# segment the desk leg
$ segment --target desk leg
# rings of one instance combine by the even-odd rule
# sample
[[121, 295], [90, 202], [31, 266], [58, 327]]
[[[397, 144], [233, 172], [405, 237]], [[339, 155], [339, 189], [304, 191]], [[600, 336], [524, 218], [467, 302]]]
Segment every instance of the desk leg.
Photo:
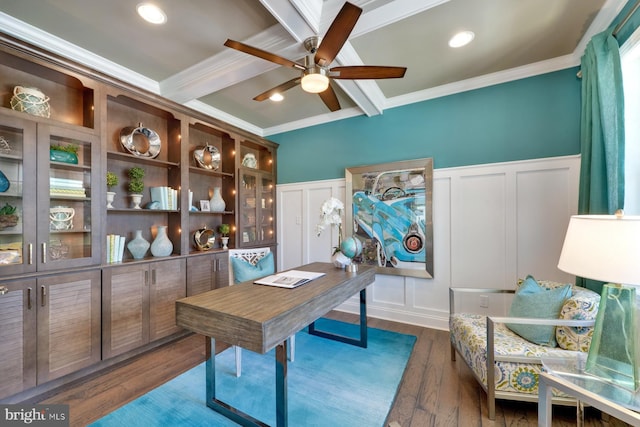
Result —
[[356, 339], [341, 335], [317, 330], [315, 327], [315, 322], [311, 323], [308, 328], [308, 333], [317, 336], [342, 342], [365, 348], [367, 348], [368, 336], [366, 306], [366, 288], [360, 291], [360, 338]]
[[[206, 350], [206, 402], [208, 407], [239, 424], [246, 427], [269, 427], [268, 425], [256, 419], [234, 407], [215, 398], [215, 339], [207, 337]], [[275, 382], [276, 392], [276, 427], [288, 427], [287, 366], [287, 339], [284, 342], [276, 346], [275, 356], [276, 372]]]
[[552, 387], [548, 386], [545, 380], [543, 375], [539, 375], [539, 385], [538, 394], [539, 398], [538, 407], [538, 427], [551, 427], [552, 413]]
[[286, 427], [288, 424], [288, 412], [287, 379], [287, 339], [280, 344], [276, 346], [276, 427]]

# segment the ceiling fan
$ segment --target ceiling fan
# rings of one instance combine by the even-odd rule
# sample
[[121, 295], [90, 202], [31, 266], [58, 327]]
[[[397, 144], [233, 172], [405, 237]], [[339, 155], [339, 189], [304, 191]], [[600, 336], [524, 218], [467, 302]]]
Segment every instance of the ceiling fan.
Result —
[[332, 23], [322, 39], [316, 36], [308, 38], [304, 41], [304, 46], [308, 53], [303, 64], [293, 61], [272, 53], [229, 39], [223, 45], [240, 51], [281, 65], [301, 70], [301, 76], [290, 80], [264, 92], [252, 99], [262, 101], [268, 99], [274, 94], [283, 92], [300, 84], [304, 91], [318, 94], [327, 107], [332, 111], [336, 111], [341, 108], [335, 92], [330, 84], [330, 79], [377, 79], [402, 78], [406, 71], [406, 67], [385, 66], [347, 66], [329, 67], [348, 38], [362, 12], [361, 8], [350, 3], [346, 2]]

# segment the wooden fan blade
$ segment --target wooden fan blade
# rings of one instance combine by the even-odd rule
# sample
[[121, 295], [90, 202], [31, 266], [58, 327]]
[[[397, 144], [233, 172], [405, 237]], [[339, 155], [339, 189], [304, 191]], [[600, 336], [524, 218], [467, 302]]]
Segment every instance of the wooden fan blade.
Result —
[[343, 66], [341, 67], [335, 67], [330, 69], [330, 77], [336, 79], [377, 79], [400, 78], [404, 77], [406, 71], [406, 67], [382, 66]]
[[321, 66], [328, 66], [334, 59], [348, 38], [360, 16], [362, 9], [350, 3], [346, 2], [334, 20], [323, 38], [314, 58], [315, 63]]
[[330, 84], [325, 91], [318, 93], [322, 100], [329, 109], [333, 112], [341, 109], [339, 102], [337, 98], [336, 94], [331, 85]]
[[281, 84], [253, 98], [254, 100], [259, 101], [263, 101], [267, 99], [275, 93], [281, 93], [296, 86], [300, 83], [301, 79], [302, 78], [298, 77], [291, 80]]
[[306, 69], [304, 65], [295, 62], [285, 58], [258, 48], [253, 47], [243, 43], [229, 39], [227, 39], [224, 44], [226, 46], [240, 51], [249, 54], [281, 65], [299, 69], [304, 71]]

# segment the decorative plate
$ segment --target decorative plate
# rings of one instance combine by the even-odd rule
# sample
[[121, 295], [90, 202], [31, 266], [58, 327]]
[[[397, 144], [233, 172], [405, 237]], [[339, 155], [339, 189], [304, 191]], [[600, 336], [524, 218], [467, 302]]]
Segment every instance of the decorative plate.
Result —
[[141, 126], [136, 127], [125, 127], [120, 132], [120, 141], [122, 146], [130, 153], [136, 156], [143, 157], [153, 158], [157, 157], [161, 150], [161, 141], [159, 136], [154, 130]]
[[194, 158], [198, 166], [201, 168], [212, 170], [217, 170], [219, 166], [221, 157], [219, 150], [215, 147], [207, 144], [206, 146], [200, 146], [195, 149], [193, 153]]

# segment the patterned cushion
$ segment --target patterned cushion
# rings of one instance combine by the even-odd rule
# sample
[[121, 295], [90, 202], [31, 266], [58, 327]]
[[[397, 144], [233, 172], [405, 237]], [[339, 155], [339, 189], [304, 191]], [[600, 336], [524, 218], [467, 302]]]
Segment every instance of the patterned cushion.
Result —
[[273, 254], [270, 252], [262, 258], [258, 260], [255, 265], [240, 258], [230, 257], [233, 273], [235, 283], [239, 283], [252, 280], [270, 275], [274, 273], [274, 263]]
[[[595, 320], [599, 306], [600, 299], [600, 295], [595, 292], [588, 289], [573, 286], [573, 296], [565, 302], [560, 314], [560, 319], [579, 320]], [[588, 352], [593, 333], [593, 327], [574, 327], [560, 326], [556, 328], [556, 339], [560, 347], [564, 349], [577, 351]]]
[[[487, 381], [486, 362], [486, 316], [466, 313], [453, 313], [450, 318], [450, 332], [451, 342], [478, 378], [486, 385]], [[495, 386], [496, 390], [507, 392], [531, 394], [538, 395], [538, 376], [542, 369], [541, 365], [535, 363], [520, 363], [500, 361], [495, 362]], [[496, 354], [503, 355], [535, 357], [540, 357], [544, 355], [557, 355], [567, 357], [568, 351], [558, 347], [554, 348], [538, 345], [528, 341], [511, 331], [503, 324], [496, 324], [494, 341]]]

